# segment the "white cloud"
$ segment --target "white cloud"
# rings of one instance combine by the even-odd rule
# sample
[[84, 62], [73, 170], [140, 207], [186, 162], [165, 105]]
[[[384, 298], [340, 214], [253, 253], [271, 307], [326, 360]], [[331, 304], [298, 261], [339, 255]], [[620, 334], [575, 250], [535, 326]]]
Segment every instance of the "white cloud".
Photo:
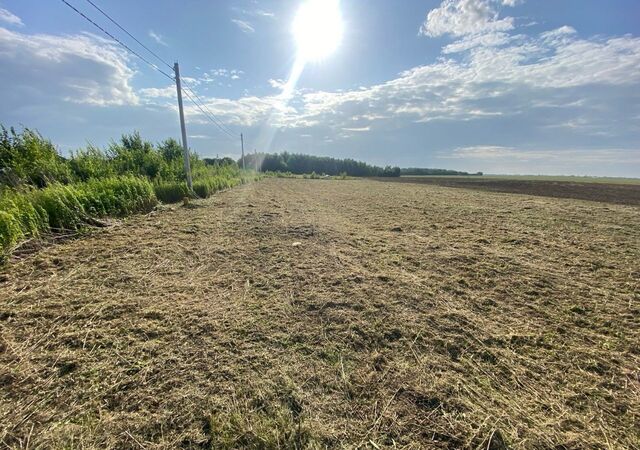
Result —
[[467, 120], [494, 115], [517, 115], [530, 108], [534, 101], [553, 101], [562, 90], [584, 87], [584, 97], [596, 95], [588, 86], [632, 86], [640, 84], [640, 73], [636, 69], [640, 64], [640, 39], [626, 36], [620, 38], [586, 40], [574, 38], [567, 41], [549, 41], [543, 38], [522, 38], [502, 48], [481, 46], [471, 49], [464, 60], [445, 59], [433, 64], [416, 67], [404, 72], [396, 79], [364, 89], [341, 92], [313, 92], [302, 95], [304, 108], [299, 113], [304, 120], [319, 123], [334, 120], [339, 123], [354, 115], [374, 114], [393, 120], [412, 118], [423, 122], [441, 119]]
[[250, 22], [244, 20], [236, 19], [231, 19], [231, 23], [232, 22], [237, 25], [242, 32], [247, 33], [254, 33], [255, 29]]
[[176, 88], [173, 84], [164, 88], [144, 88], [139, 90], [138, 93], [142, 96], [148, 98], [175, 98], [177, 94]]
[[197, 84], [204, 83], [209, 83], [207, 84], [216, 83], [222, 85], [221, 81], [224, 79], [236, 80], [241, 79], [245, 72], [241, 70], [235, 69], [217, 68], [219, 69], [212, 69], [204, 73], [201, 77], [197, 79]]
[[[199, 95], [207, 109], [226, 124], [244, 126], [256, 126], [265, 123], [273, 112], [282, 114], [284, 112], [290, 114], [293, 112], [289, 109], [281, 109], [275, 97], [254, 97], [256, 96], [245, 97], [235, 100], [219, 98], [207, 98], [201, 95]], [[185, 103], [185, 112], [188, 122], [204, 124], [210, 123], [203, 113], [195, 106], [189, 103]]]
[[135, 72], [128, 66], [128, 56], [123, 50], [107, 41], [91, 34], [61, 36], [46, 34], [24, 34], [8, 30], [0, 27], [0, 55], [3, 62], [0, 66], [0, 95], [6, 108], [14, 102], [19, 108], [30, 101], [39, 104], [48, 101], [63, 101], [96, 105], [101, 106], [138, 104], [138, 98], [129, 83]]
[[0, 22], [3, 22], [9, 24], [9, 25], [24, 26], [24, 24], [20, 18], [6, 9], [2, 8], [0, 8]]
[[235, 12], [242, 15], [255, 17], [266, 18], [272, 19], [275, 18], [275, 13], [261, 9], [246, 9], [235, 7], [230, 8]]
[[279, 90], [283, 89], [287, 82], [281, 79], [269, 79], [268, 82], [272, 88], [279, 89]]
[[479, 159], [486, 160], [507, 159], [525, 162], [539, 160], [550, 162], [573, 162], [580, 161], [584, 163], [616, 163], [622, 161], [633, 163], [640, 163], [640, 148], [632, 152], [628, 149], [607, 148], [583, 149], [560, 148], [550, 149], [539, 149], [533, 150], [499, 146], [472, 146], [456, 148], [451, 153], [443, 152], [439, 154], [439, 159]]
[[[206, 105], [218, 116], [231, 124], [296, 129], [317, 127], [333, 129], [336, 133], [366, 131], [375, 121], [377, 130], [405, 126], [407, 122], [430, 124], [435, 121], [457, 123], [518, 118], [519, 123], [529, 122], [540, 131], [554, 128], [571, 136], [616, 136], [632, 130], [631, 121], [640, 114], [640, 108], [630, 95], [640, 86], [640, 39], [629, 36], [606, 38], [581, 39], [567, 28], [535, 36], [512, 36], [501, 32], [482, 35], [466, 36], [444, 49], [455, 57], [443, 58], [432, 64], [415, 67], [386, 82], [372, 86], [335, 92], [296, 90], [285, 108], [278, 95], [264, 97], [246, 96], [236, 100], [209, 98]], [[230, 77], [232, 71], [226, 69], [211, 71], [216, 76]], [[277, 89], [281, 88], [283, 81], [271, 79], [268, 84]], [[626, 101], [630, 104], [624, 111], [619, 107], [620, 101]], [[200, 113], [195, 109], [189, 113], [195, 121]], [[563, 39], [550, 39], [552, 34], [561, 34]]]
[[469, 35], [444, 47], [441, 53], [448, 54], [462, 52], [478, 47], [493, 47], [505, 45], [511, 41], [512, 37], [503, 32], [489, 32], [491, 33]]
[[342, 128], [343, 131], [356, 132], [366, 132], [371, 130], [371, 128], [370, 126], [366, 126], [364, 127], [346, 127]]
[[272, 18], [275, 18], [275, 14], [273, 12], [262, 10], [255, 10], [254, 9], [253, 14], [260, 17]]
[[200, 84], [201, 84], [202, 80], [199, 78], [184, 76], [181, 75], [181, 80], [191, 86], [196, 86]]
[[541, 38], [548, 43], [553, 44], [557, 46], [562, 44], [562, 43], [570, 41], [577, 33], [575, 29], [569, 26], [562, 26], [562, 27], [540, 34]]
[[156, 43], [164, 46], [168, 46], [168, 45], [164, 40], [163, 36], [161, 34], [157, 33], [152, 30], [149, 30], [148, 34]]
[[440, 6], [430, 11], [420, 29], [420, 33], [431, 37], [435, 37], [450, 34], [456, 36], [461, 36], [469, 34], [487, 32], [507, 31], [514, 28], [514, 19], [511, 17], [499, 18], [497, 7], [501, 4], [507, 6], [514, 6], [517, 2], [513, 0], [443, 0]]

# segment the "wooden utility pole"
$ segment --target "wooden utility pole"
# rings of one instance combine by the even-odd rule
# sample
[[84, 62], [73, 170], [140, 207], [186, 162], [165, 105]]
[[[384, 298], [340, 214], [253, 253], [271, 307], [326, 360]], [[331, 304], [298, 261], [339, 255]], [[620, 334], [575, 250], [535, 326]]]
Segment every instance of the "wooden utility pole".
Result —
[[255, 171], [257, 172], [259, 171], [258, 166], [257, 150], [255, 148], [254, 150], [254, 157]]
[[243, 135], [242, 133], [240, 134], [241, 140], [242, 158], [242, 169], [245, 170], [245, 163], [244, 148]]
[[184, 116], [182, 95], [179, 68], [178, 62], [175, 62], [174, 69], [177, 93], [178, 101], [180, 122], [181, 128], [185, 173], [186, 175], [187, 185], [190, 192], [192, 189], [192, 178], [190, 164], [190, 160]]

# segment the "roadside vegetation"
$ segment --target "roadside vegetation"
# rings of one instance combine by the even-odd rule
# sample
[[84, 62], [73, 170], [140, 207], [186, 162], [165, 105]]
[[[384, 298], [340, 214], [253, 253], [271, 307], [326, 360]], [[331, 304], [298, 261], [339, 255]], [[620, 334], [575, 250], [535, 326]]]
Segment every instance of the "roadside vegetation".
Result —
[[205, 198], [218, 191], [256, 179], [257, 175], [250, 171], [242, 171], [230, 158], [208, 164], [194, 153], [191, 157], [193, 180], [193, 193], [189, 192], [186, 185], [181, 146], [175, 139], [168, 139], [156, 145], [142, 139], [138, 133], [123, 135], [119, 142], [112, 142], [105, 150], [92, 146], [74, 152], [67, 158], [61, 156], [54, 145], [35, 131], [28, 129], [18, 130], [0, 127], [0, 259], [21, 243], [56, 231], [77, 230], [85, 226], [99, 224], [99, 219], [107, 217], [124, 217], [128, 215], [152, 210], [158, 202], [176, 202], [193, 195]]

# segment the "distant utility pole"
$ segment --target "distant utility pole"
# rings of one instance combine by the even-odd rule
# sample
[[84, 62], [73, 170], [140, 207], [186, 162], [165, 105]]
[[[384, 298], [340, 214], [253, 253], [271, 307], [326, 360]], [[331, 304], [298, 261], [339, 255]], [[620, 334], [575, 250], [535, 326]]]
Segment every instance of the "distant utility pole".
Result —
[[179, 111], [182, 139], [184, 162], [184, 167], [187, 181], [187, 185], [190, 191], [192, 190], [192, 178], [190, 164], [190, 160], [184, 116], [182, 95], [179, 68], [178, 62], [175, 62], [174, 69], [177, 92]]
[[245, 162], [244, 149], [243, 134], [241, 133], [240, 135], [241, 139], [242, 157], [242, 169], [245, 170]]
[[258, 172], [258, 164], [257, 151], [258, 150], [254, 149], [254, 157], [255, 171]]

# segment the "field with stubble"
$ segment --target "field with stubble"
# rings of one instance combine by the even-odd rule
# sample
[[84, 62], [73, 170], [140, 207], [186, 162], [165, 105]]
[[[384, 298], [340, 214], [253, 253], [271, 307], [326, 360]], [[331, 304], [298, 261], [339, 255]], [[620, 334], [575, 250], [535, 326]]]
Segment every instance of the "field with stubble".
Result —
[[640, 210], [638, 206], [420, 184], [354, 180], [269, 179], [229, 190], [190, 205], [166, 207], [96, 232], [17, 257], [0, 270], [0, 442], [8, 448], [240, 448], [587, 449], [638, 449], [640, 438]]

